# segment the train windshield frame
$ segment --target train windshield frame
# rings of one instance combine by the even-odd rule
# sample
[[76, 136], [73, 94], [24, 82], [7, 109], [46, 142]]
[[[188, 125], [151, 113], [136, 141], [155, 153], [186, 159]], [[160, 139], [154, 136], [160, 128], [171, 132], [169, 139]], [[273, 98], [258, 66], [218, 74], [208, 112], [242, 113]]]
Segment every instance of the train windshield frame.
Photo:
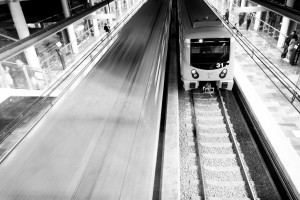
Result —
[[210, 38], [208, 39], [191, 39], [190, 44], [190, 65], [196, 68], [207, 70], [212, 70], [224, 67], [229, 64], [230, 50], [230, 38]]

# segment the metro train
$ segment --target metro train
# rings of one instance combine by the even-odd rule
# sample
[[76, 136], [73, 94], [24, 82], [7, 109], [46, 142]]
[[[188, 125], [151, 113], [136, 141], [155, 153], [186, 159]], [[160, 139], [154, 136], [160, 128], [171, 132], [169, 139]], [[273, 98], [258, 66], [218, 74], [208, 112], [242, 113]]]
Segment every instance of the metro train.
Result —
[[[154, 199], [154, 191], [158, 190], [155, 185], [161, 180], [156, 181], [156, 169], [160, 140], [160, 135], [165, 83], [165, 75], [168, 71], [167, 62], [168, 48], [172, 6], [172, 0], [149, 0], [145, 1], [137, 1], [134, 10], [129, 11], [125, 20], [116, 27], [112, 28], [108, 42], [99, 39], [88, 52], [83, 52], [84, 57], [71, 67], [70, 77], [63, 77], [66, 82], [55, 87], [49, 97], [59, 96], [47, 104], [48, 98], [39, 105], [45, 105], [45, 112], [36, 116], [38, 123], [33, 126], [34, 118], [26, 127], [22, 127], [21, 137], [9, 146], [9, 154], [6, 150], [0, 160], [0, 200], [31, 199], [29, 200], [51, 199]], [[65, 22], [57, 24], [62, 30], [72, 24], [67, 18]], [[34, 43], [38, 38], [34, 37], [26, 40], [25, 45]], [[9, 51], [14, 53], [20, 48], [20, 44]], [[46, 31], [55, 34], [56, 29], [50, 28]], [[106, 2], [100, 2], [96, 7], [105, 6]], [[77, 16], [71, 16], [70, 20], [75, 20]], [[64, 90], [62, 94], [57, 88]], [[76, 75], [71, 72], [76, 70]]]
[[234, 50], [235, 40], [226, 29], [219, 18], [209, 7], [204, 0], [178, 0], [178, 7], [179, 38], [180, 66], [181, 78], [185, 90], [189, 90], [197, 88], [202, 88], [203, 92], [214, 92], [214, 86], [232, 91], [233, 84], [234, 66]]

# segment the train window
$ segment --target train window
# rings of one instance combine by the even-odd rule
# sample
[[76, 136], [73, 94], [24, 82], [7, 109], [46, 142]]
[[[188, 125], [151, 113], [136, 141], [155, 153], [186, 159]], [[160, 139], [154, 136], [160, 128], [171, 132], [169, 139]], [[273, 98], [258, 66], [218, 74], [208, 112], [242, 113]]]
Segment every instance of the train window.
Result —
[[191, 66], [201, 69], [211, 70], [215, 69], [220, 68], [221, 63], [225, 67], [229, 60], [230, 46], [230, 40], [224, 41], [224, 39], [221, 40], [223, 41], [218, 41], [217, 39], [215, 40], [205, 40], [201, 43], [192, 41], [191, 39], [190, 52], [191, 52], [190, 57], [190, 62]]
[[191, 48], [191, 53], [193, 54], [200, 53], [200, 48]]

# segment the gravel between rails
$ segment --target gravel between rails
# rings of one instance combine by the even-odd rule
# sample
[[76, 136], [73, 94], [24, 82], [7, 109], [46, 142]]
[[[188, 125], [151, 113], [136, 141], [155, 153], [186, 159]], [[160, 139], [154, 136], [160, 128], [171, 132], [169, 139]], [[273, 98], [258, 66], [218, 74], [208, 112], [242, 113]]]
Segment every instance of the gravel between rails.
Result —
[[[244, 179], [241, 173], [242, 173], [236, 160], [236, 156], [231, 157], [230, 160], [221, 158], [224, 155], [235, 155], [231, 142], [228, 136], [225, 122], [221, 122], [220, 119], [223, 116], [220, 107], [218, 98], [203, 94], [204, 95], [194, 95], [195, 108], [197, 121], [205, 121], [207, 117], [214, 118], [220, 123], [214, 124], [203, 123], [197, 124], [197, 133], [200, 137], [200, 155], [207, 154], [217, 155], [221, 157], [216, 159], [217, 158], [205, 157], [208, 161], [210, 168], [205, 165], [208, 162], [201, 162], [203, 169], [204, 187], [208, 198], [236, 198], [247, 199], [249, 195]], [[203, 142], [203, 136], [207, 138], [207, 135], [211, 135], [210, 140]], [[228, 164], [227, 162], [231, 163], [230, 168], [224, 167]], [[233, 172], [231, 168], [236, 170]]]

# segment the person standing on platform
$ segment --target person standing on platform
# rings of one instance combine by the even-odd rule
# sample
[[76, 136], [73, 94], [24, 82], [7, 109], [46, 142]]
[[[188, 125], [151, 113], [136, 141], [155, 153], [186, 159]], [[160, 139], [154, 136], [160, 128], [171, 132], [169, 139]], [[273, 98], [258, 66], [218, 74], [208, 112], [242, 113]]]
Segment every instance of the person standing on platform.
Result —
[[246, 20], [247, 18], [246, 23], [246, 30], [250, 30], [249, 29], [251, 23], [252, 17], [252, 13], [248, 13], [247, 16]]
[[295, 33], [292, 37], [292, 38], [289, 44], [288, 49], [287, 56], [286, 56], [288, 61], [290, 61], [292, 53], [295, 51], [295, 48], [294, 48], [297, 43], [298, 37]]
[[106, 23], [105, 22], [104, 29], [109, 35], [110, 31], [110, 28], [108, 24]]
[[229, 10], [227, 8], [224, 16], [226, 21], [229, 22]]
[[241, 27], [244, 22], [245, 14], [246, 13], [239, 13], [239, 20], [238, 24], [239, 22], [239, 27]]
[[296, 31], [293, 31], [285, 40], [283, 47], [283, 51], [281, 55], [281, 58], [285, 58], [288, 52], [288, 48], [290, 44], [291, 39], [292, 41], [293, 36], [297, 38], [298, 41], [298, 35], [297, 37]]

